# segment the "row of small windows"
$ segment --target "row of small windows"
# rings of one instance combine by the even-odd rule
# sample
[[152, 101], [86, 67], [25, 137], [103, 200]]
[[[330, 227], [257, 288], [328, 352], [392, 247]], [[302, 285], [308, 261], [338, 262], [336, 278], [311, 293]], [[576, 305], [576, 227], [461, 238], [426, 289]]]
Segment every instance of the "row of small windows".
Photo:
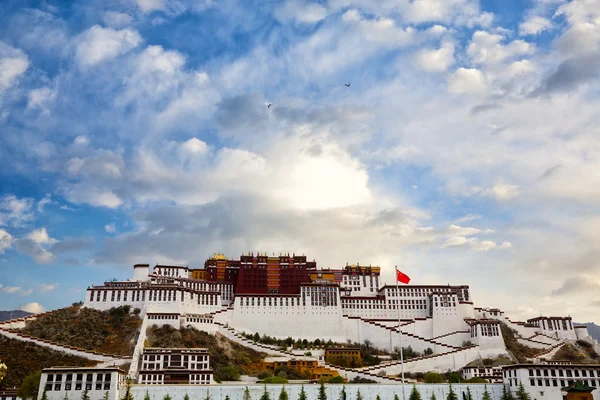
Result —
[[[111, 385], [111, 373], [104, 374], [98, 372], [96, 375], [96, 379], [94, 380], [94, 374], [86, 374], [84, 381], [84, 374], [76, 374], [76, 379], [73, 385], [73, 374], [65, 374], [64, 389], [65, 391], [74, 390], [81, 390], [85, 387], [85, 390], [109, 390]], [[62, 390], [63, 380], [63, 374], [48, 374], [45, 387], [46, 391], [58, 391]]]
[[[530, 386], [543, 386], [564, 387], [570, 385], [576, 381], [572, 380], [567, 380], [547, 379], [530, 379]], [[600, 381], [592, 380], [580, 380], [584, 385], [589, 386], [595, 387], [600, 386]], [[515, 381], [516, 383], [516, 378]]]
[[550, 372], [546, 369], [543, 369], [543, 375], [541, 369], [528, 369], [529, 376], [550, 376], [555, 377], [555, 376], [564, 377], [562, 376], [571, 377], [593, 377], [595, 376], [600, 377], [600, 370], [597, 370], [595, 375], [593, 370], [588, 370], [584, 369], [580, 370], [576, 369], [559, 369], [557, 375], [557, 370], [551, 369]]
[[[99, 302], [101, 301], [106, 302], [108, 298], [108, 292], [110, 292], [110, 301], [113, 302], [128, 301], [128, 293], [131, 291], [109, 290], [100, 290], [96, 291], [92, 291], [90, 295], [90, 301], [94, 302], [94, 293], [96, 293], [95, 301]], [[148, 301], [167, 301], [165, 302], [177, 301], [177, 290], [155, 290], [149, 289]], [[198, 293], [198, 304], [207, 305], [218, 305], [218, 295], [206, 295]], [[145, 301], [146, 290], [135, 290], [131, 292], [130, 301], [134, 302]], [[181, 292], [180, 301], [184, 301], [185, 292]], [[194, 301], [194, 294], [190, 293], [190, 299]]]
[[[481, 336], [499, 336], [500, 334], [499, 326], [496, 324], [480, 324], [476, 325], [472, 325], [470, 330], [471, 332], [471, 337], [475, 337], [479, 336], [479, 331], [481, 331]], [[480, 328], [477, 327], [479, 326]]]

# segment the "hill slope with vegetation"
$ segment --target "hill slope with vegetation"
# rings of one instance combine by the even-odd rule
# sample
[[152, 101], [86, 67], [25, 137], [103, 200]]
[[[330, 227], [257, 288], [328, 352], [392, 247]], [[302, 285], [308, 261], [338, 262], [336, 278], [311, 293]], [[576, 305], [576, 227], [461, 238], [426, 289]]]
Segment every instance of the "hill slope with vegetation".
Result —
[[132, 311], [128, 305], [104, 311], [81, 307], [81, 304], [77, 303], [69, 307], [57, 310], [49, 314], [43, 315], [32, 321], [28, 321], [25, 328], [21, 329], [22, 333], [35, 337], [53, 341], [57, 343], [89, 350], [94, 350], [110, 354], [125, 355], [132, 355], [135, 344], [135, 338], [142, 321], [139, 317], [139, 310]]
[[7, 365], [8, 369], [7, 374], [1, 385], [9, 387], [19, 386], [25, 377], [43, 368], [55, 366], [86, 366], [95, 365], [96, 362], [49, 349], [32, 343], [8, 338], [4, 336], [0, 336], [0, 360]]
[[517, 333], [513, 329], [509, 328], [506, 324], [501, 322], [500, 325], [502, 334], [507, 350], [517, 359], [519, 363], [526, 363], [528, 358], [531, 358], [540, 353], [541, 350], [526, 346], [518, 342], [517, 337]]
[[214, 371], [214, 376], [217, 381], [232, 380], [238, 380], [241, 374], [254, 374], [260, 372], [257, 366], [266, 355], [240, 345], [230, 340], [219, 334], [215, 336], [191, 327], [183, 328], [178, 330], [169, 325], [160, 326], [154, 325], [147, 329], [147, 338], [146, 347], [153, 347], [166, 348], [170, 347], [189, 348], [206, 348], [209, 350], [211, 367]]
[[32, 314], [28, 312], [20, 310], [14, 310], [10, 311], [0, 311], [0, 322], [12, 319], [25, 317]]

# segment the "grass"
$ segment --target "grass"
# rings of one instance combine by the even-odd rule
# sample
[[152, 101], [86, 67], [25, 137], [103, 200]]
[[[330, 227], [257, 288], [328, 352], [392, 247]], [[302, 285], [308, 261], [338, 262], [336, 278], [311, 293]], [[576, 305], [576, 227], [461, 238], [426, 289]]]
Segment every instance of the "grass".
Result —
[[12, 387], [18, 387], [26, 376], [44, 368], [55, 366], [88, 366], [95, 365], [97, 362], [70, 355], [27, 342], [0, 336], [0, 360], [6, 364], [8, 368], [7, 374], [1, 386]]
[[524, 363], [528, 361], [527, 359], [532, 357], [541, 352], [541, 350], [529, 347], [522, 344], [518, 342], [514, 331], [505, 324], [501, 322], [500, 325], [502, 334], [506, 347], [517, 359], [519, 363]]
[[135, 344], [134, 340], [138, 329], [141, 324], [141, 319], [134, 313], [130, 313], [130, 307], [126, 306], [115, 308], [105, 311], [101, 311], [88, 308], [83, 308], [78, 303], [73, 306], [57, 310], [53, 313], [41, 316], [34, 320], [28, 322], [21, 332], [31, 336], [53, 341], [60, 344], [77, 347], [89, 350], [95, 350], [109, 354], [126, 355], [132, 355]]
[[266, 355], [240, 345], [230, 340], [219, 334], [215, 336], [191, 327], [183, 328], [178, 330], [169, 325], [160, 326], [154, 325], [147, 329], [147, 346], [163, 348], [177, 347], [184, 348], [207, 348], [209, 351], [211, 368], [213, 369], [215, 380], [221, 381], [226, 380], [235, 380], [239, 379], [239, 374], [254, 374], [260, 371], [258, 364]]

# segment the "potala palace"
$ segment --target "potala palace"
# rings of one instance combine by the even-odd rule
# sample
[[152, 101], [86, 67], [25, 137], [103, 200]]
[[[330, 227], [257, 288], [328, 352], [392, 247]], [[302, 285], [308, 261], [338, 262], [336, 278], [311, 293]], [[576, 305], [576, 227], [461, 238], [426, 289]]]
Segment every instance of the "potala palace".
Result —
[[[127, 305], [142, 317], [133, 355], [119, 356], [89, 351], [25, 335], [18, 330], [38, 315], [0, 322], [0, 335], [29, 342], [97, 362], [95, 367], [56, 366], [42, 370], [38, 400], [45, 392], [48, 400], [80, 397], [89, 390], [89, 400], [121, 399], [132, 381], [131, 392], [135, 398], [160, 399], [167, 395], [178, 400], [189, 394], [192, 398], [241, 399], [244, 386], [248, 387], [254, 400], [267, 389], [275, 399], [281, 386], [227, 383], [216, 385], [208, 350], [203, 348], [148, 348], [147, 331], [153, 325], [169, 325], [177, 329], [190, 326], [214, 335], [219, 334], [232, 341], [265, 354], [261, 369], [275, 369], [278, 365], [299, 366], [310, 369], [313, 377], [340, 375], [346, 382], [359, 377], [377, 383], [347, 386], [349, 398], [354, 399], [360, 389], [363, 400], [392, 400], [402, 389], [406, 395], [411, 387], [399, 386], [401, 368], [410, 373], [460, 371], [465, 379], [476, 377], [487, 379], [488, 385], [452, 385], [458, 393], [472, 392], [474, 398], [481, 399], [486, 389], [493, 400], [500, 400], [504, 388], [514, 393], [521, 384], [534, 400], [564, 398], [564, 387], [583, 385], [594, 394], [591, 398], [600, 400], [600, 373], [599, 364], [576, 364], [565, 361], [549, 361], [564, 345], [580, 342], [600, 354], [600, 344], [589, 335], [586, 327], [574, 326], [570, 316], [537, 316], [522, 322], [512, 320], [500, 309], [476, 307], [468, 285], [386, 285], [381, 280], [381, 268], [376, 266], [348, 265], [339, 269], [320, 269], [304, 256], [249, 254], [234, 260], [217, 253], [197, 269], [181, 266], [137, 264], [133, 268], [133, 277], [125, 281], [112, 281], [88, 288], [83, 306], [101, 311]], [[379, 349], [390, 353], [401, 344], [425, 355], [401, 361], [383, 357], [380, 364], [351, 368], [329, 362], [331, 355], [361, 355], [350, 343], [363, 343], [367, 340]], [[310, 353], [291, 347], [286, 349], [247, 339], [256, 333], [281, 339], [333, 341], [334, 347], [312, 348]], [[518, 342], [538, 352], [525, 363], [518, 363], [505, 346], [501, 324], [505, 324], [514, 331]], [[425, 399], [434, 394], [443, 400], [450, 386], [418, 383], [417, 387]], [[304, 386], [294, 383], [285, 385], [292, 399], [296, 399]], [[341, 385], [328, 385], [328, 398], [340, 398]], [[485, 359], [496, 359], [501, 356], [510, 362], [494, 366], [480, 363]], [[317, 385], [307, 385], [308, 398], [317, 398]], [[120, 365], [129, 365], [127, 372]]]
[[[381, 267], [356, 265], [348, 265], [340, 269], [318, 269], [315, 262], [307, 261], [306, 256], [291, 255], [269, 256], [262, 254], [242, 255], [238, 261], [216, 253], [199, 269], [177, 266], [139, 264], [134, 266], [133, 279], [126, 281], [107, 282], [103, 285], [88, 287], [84, 305], [88, 307], [104, 310], [123, 305], [139, 308], [144, 319], [143, 326], [169, 324], [177, 328], [190, 325], [210, 333], [220, 332], [229, 336], [252, 333], [280, 338], [331, 340], [338, 343], [371, 341], [379, 349], [392, 349], [400, 345], [397, 321], [401, 320], [403, 347], [411, 346], [416, 352], [433, 351], [432, 355], [405, 363], [405, 370], [410, 372], [458, 370], [473, 360], [506, 355], [506, 349], [499, 325], [501, 321], [518, 332], [524, 344], [550, 352], [566, 340], [587, 340], [599, 350], [597, 342], [590, 337], [585, 327], [574, 327], [569, 316], [541, 316], [522, 322], [513, 321], [500, 310], [476, 307], [468, 286], [430, 285], [384, 285], [380, 278]], [[370, 373], [398, 374], [401, 368], [398, 360], [367, 368]], [[135, 361], [129, 374], [137, 375]]]

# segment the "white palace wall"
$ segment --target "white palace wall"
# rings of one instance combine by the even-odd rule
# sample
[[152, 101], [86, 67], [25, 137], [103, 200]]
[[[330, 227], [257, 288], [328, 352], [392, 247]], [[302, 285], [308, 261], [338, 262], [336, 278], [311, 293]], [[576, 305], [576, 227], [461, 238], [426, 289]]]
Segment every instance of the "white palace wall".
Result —
[[[242, 400], [245, 387], [249, 389], [252, 400], [259, 400], [266, 389], [272, 399], [277, 399], [284, 385], [290, 400], [297, 400], [302, 387], [298, 384], [276, 385], [267, 385], [253, 384], [247, 385], [216, 385], [202, 386], [180, 385], [133, 385], [132, 394], [135, 399], [143, 399], [147, 392], [151, 400], [162, 400], [165, 395], [169, 394], [173, 400], [182, 400], [187, 393], [191, 399], [203, 399], [209, 395], [212, 400], [224, 400], [227, 395], [231, 400]], [[344, 385], [338, 384], [327, 384], [325, 388], [328, 400], [339, 400], [341, 389], [345, 388], [348, 400], [355, 400], [359, 390], [364, 400], [376, 400], [378, 394], [382, 400], [393, 400], [395, 394], [402, 400], [402, 386], [398, 384], [348, 384]], [[500, 400], [502, 392], [502, 384], [475, 384], [469, 385], [457, 384], [452, 386], [453, 391], [462, 399], [462, 394], [469, 387], [474, 399], [481, 399], [486, 386], [492, 400]], [[423, 399], [429, 399], [434, 392], [437, 399], [445, 399], [449, 391], [449, 384], [417, 384], [416, 387], [420, 392]], [[319, 384], [305, 384], [304, 388], [308, 399], [318, 399]], [[408, 384], [405, 389], [404, 396], [408, 399], [413, 386]]]
[[[310, 296], [306, 296], [306, 300], [304, 304], [299, 296], [287, 296], [288, 300], [294, 299], [294, 305], [282, 306], [280, 301], [286, 298], [281, 296], [252, 296], [255, 305], [246, 305], [246, 296], [239, 296], [235, 298], [232, 317], [229, 325], [240, 332], [264, 334], [278, 338], [285, 338], [290, 337], [310, 340], [323, 339], [338, 342], [345, 342], [344, 330], [339, 302], [334, 306], [312, 306]], [[275, 297], [277, 297], [277, 303], [270, 305], [267, 301], [275, 301]]]

